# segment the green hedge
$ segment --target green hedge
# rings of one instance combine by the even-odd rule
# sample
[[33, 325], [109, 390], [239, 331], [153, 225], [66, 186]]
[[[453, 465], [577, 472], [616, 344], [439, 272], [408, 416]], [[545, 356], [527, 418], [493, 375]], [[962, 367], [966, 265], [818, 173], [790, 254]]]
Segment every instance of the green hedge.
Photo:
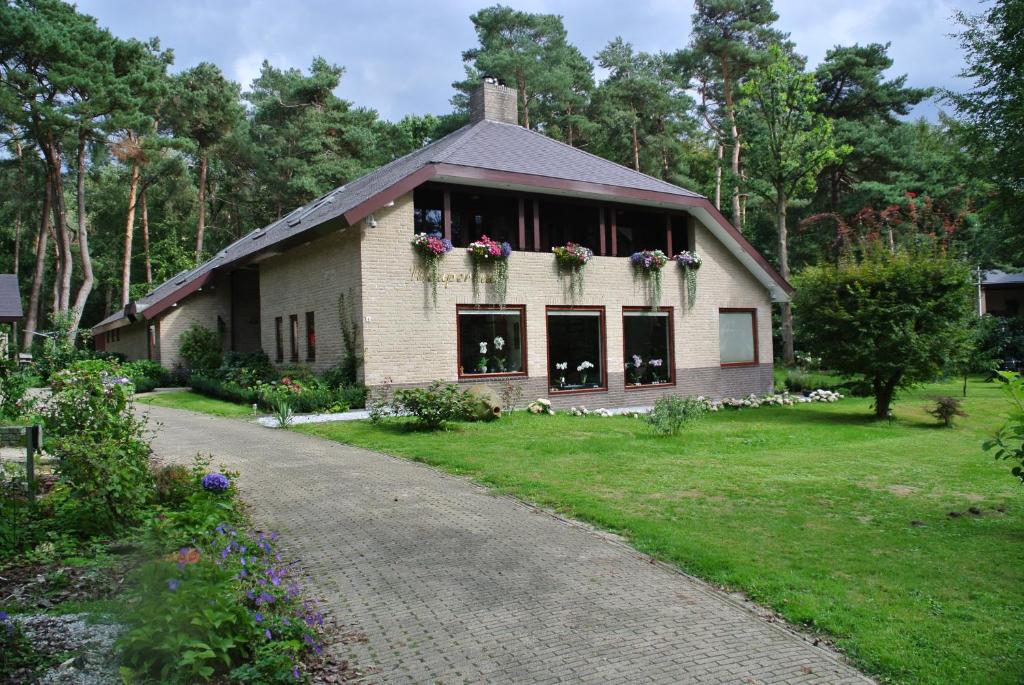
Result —
[[284, 389], [281, 385], [269, 384], [262, 384], [250, 387], [227, 380], [221, 380], [198, 374], [193, 374], [191, 385], [195, 392], [218, 399], [248, 405], [256, 404], [265, 411], [276, 411], [278, 399], [285, 399], [293, 411], [299, 413], [310, 413], [332, 411], [344, 411], [352, 408], [365, 406], [366, 390], [364, 386], [352, 385], [333, 388], [318, 383], [303, 387], [299, 393]]

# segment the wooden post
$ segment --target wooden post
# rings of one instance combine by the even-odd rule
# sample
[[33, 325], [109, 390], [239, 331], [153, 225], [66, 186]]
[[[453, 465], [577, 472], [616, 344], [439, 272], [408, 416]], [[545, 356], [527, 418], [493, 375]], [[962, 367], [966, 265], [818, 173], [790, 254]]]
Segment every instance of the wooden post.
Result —
[[525, 251], [526, 249], [525, 214], [525, 202], [523, 198], [518, 198], [518, 249]]
[[611, 252], [612, 256], [617, 256], [617, 229], [615, 212], [614, 208], [609, 210], [610, 217], [611, 245]]
[[539, 200], [533, 200], [533, 221], [534, 243], [534, 251], [540, 251], [540, 230], [539, 207]]
[[671, 259], [673, 256], [672, 225], [671, 224], [673, 218], [669, 215], [666, 215], [666, 234], [667, 256]]
[[599, 247], [600, 251], [599, 254], [603, 256], [606, 255], [606, 229], [604, 217], [604, 209], [600, 207], [598, 208], [599, 224]]
[[451, 215], [451, 209], [450, 190], [445, 189], [443, 193], [443, 214], [444, 234], [444, 238], [450, 241], [452, 236]]

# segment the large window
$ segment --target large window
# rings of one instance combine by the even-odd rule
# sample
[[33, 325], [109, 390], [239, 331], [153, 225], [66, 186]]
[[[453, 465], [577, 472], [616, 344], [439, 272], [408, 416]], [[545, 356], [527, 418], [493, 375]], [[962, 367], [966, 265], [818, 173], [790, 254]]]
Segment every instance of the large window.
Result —
[[507, 305], [502, 309], [479, 306], [461, 306], [457, 309], [459, 377], [478, 377], [498, 375], [526, 375], [526, 360], [525, 306]]
[[672, 312], [671, 307], [664, 307], [657, 311], [652, 311], [648, 308], [627, 308], [623, 309], [624, 365], [626, 388], [649, 385], [668, 384], [674, 383], [674, 366], [672, 342], [673, 333]]
[[637, 251], [658, 249], [664, 252], [668, 251], [665, 215], [652, 212], [629, 209], [631, 210], [615, 210], [616, 230], [616, 255], [621, 256], [628, 256]]
[[719, 309], [720, 362], [723, 366], [736, 365], [751, 365], [758, 363], [756, 324], [756, 311], [752, 309]]
[[414, 192], [414, 225], [416, 234], [440, 232], [444, 232], [443, 210], [443, 191], [428, 187], [418, 187]]
[[549, 388], [553, 392], [575, 392], [607, 389], [605, 362], [605, 328], [603, 307], [585, 307], [565, 308], [549, 307], [547, 311], [548, 367]]
[[552, 247], [559, 246], [572, 242], [589, 248], [599, 255], [600, 247], [600, 210], [598, 206], [549, 201], [541, 201], [539, 207], [541, 246], [540, 251], [549, 252]]
[[280, 363], [283, 362], [284, 356], [283, 325], [283, 317], [275, 317], [274, 323], [275, 325], [275, 356], [276, 362]]

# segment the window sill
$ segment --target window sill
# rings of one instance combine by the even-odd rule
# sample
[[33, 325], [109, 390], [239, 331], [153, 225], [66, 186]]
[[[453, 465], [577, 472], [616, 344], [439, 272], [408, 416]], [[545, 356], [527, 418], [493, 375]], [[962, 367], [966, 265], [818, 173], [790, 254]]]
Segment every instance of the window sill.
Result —
[[558, 388], [553, 386], [549, 386], [549, 394], [554, 395], [582, 394], [591, 393], [608, 392], [608, 388], [606, 386], [598, 387], [582, 387], [574, 388], [570, 387], [564, 388]]
[[458, 380], [469, 380], [495, 378], [506, 378], [527, 377], [528, 373], [525, 371], [519, 371], [515, 372], [499, 372], [477, 373], [458, 373]]
[[735, 367], [741, 367], [758, 366], [759, 362], [755, 360], [754, 361], [742, 362], [721, 363], [720, 366], [724, 368]]
[[670, 381], [654, 383], [632, 384], [625, 384], [625, 391], [636, 391], [654, 388], [672, 387], [676, 385], [675, 380], [674, 379]]

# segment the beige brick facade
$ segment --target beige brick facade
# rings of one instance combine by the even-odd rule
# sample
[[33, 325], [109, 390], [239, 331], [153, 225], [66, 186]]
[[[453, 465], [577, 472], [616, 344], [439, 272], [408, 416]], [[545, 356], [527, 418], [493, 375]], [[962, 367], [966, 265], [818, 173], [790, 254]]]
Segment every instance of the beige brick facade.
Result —
[[222, 346], [226, 351], [230, 339], [231, 313], [231, 292], [228, 280], [223, 278], [217, 280], [214, 284], [190, 296], [171, 309], [158, 319], [159, 343], [159, 360], [166, 368], [171, 369], [184, 364], [179, 352], [181, 335], [194, 324], [220, 332], [222, 336]]
[[100, 334], [103, 339], [102, 344], [98, 341], [97, 347], [102, 347], [105, 351], [124, 355], [127, 360], [148, 359], [147, 330], [147, 322], [140, 320], [110, 332]]

